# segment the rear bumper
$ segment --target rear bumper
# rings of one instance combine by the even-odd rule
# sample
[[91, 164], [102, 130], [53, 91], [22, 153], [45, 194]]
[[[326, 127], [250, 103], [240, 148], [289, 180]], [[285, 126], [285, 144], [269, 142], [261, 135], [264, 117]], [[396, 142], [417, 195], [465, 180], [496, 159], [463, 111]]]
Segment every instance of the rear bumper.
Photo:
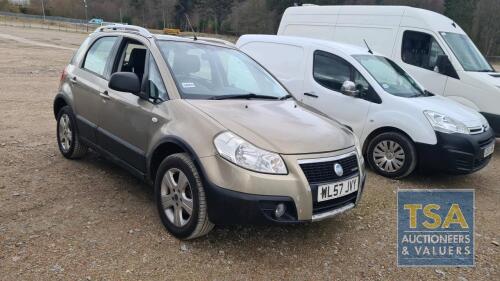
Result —
[[488, 113], [481, 112], [481, 113], [487, 120], [490, 126], [493, 130], [497, 138], [500, 137], [500, 115], [499, 115]]
[[475, 135], [453, 134], [448, 134], [436, 132], [437, 140], [437, 145], [432, 145], [417, 143], [417, 146], [420, 168], [426, 170], [435, 170], [457, 174], [466, 174], [475, 172], [485, 167], [493, 156], [483, 157], [485, 147], [495, 142], [495, 136], [492, 129], [490, 129], [483, 133]]

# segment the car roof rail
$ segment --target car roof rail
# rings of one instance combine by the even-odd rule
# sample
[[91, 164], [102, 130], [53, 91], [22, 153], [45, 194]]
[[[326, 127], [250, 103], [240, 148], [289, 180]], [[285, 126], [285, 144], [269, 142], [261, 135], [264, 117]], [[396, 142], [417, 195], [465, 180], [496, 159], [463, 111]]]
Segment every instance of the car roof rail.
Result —
[[118, 24], [112, 24], [108, 25], [102, 26], [96, 29], [95, 32], [111, 32], [116, 31], [133, 33], [138, 34], [144, 37], [149, 38], [153, 37], [153, 35], [145, 28], [137, 26], [132, 25]]
[[208, 37], [197, 37], [197, 40], [205, 41], [205, 42], [221, 44], [233, 47], [237, 46], [235, 44], [229, 41], [223, 39]]

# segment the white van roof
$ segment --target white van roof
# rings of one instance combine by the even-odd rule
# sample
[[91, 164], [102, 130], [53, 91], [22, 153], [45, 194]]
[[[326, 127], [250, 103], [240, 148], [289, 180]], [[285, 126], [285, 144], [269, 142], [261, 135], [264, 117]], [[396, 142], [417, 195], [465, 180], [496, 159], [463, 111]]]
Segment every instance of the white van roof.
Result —
[[[396, 26], [417, 27], [431, 30], [449, 32], [464, 33], [464, 31], [452, 20], [445, 16], [435, 12], [423, 9], [405, 6], [365, 5], [342, 5], [338, 6], [300, 6], [290, 7], [285, 10], [280, 26], [284, 23], [301, 23], [302, 21], [324, 23], [328, 22], [333, 25], [342, 24], [353, 24], [351, 15], [371, 17], [365, 20], [363, 25]], [[308, 16], [306, 20], [303, 16]]]
[[[238, 40], [236, 44], [238, 48], [243, 47], [246, 43], [257, 42], [274, 43], [285, 44], [294, 46], [307, 47], [321, 47], [325, 49], [329, 49], [344, 53], [346, 55], [350, 55], [369, 54], [367, 48], [363, 48], [358, 46], [326, 40], [316, 39], [311, 38], [290, 36], [272, 35], [242, 35]], [[382, 55], [375, 52], [374, 51], [374, 55]]]

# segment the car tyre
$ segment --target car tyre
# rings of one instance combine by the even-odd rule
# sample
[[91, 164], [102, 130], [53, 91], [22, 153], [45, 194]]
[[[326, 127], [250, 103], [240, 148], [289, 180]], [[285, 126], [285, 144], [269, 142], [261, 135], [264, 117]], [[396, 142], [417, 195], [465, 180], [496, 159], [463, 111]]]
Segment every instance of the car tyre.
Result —
[[417, 155], [415, 146], [412, 140], [400, 133], [396, 132], [386, 132], [378, 135], [369, 142], [367, 149], [367, 159], [371, 168], [377, 173], [385, 177], [397, 179], [403, 178], [411, 174], [415, 170], [417, 163]]
[[166, 229], [176, 238], [185, 240], [192, 239], [205, 235], [213, 229], [214, 225], [209, 221], [207, 209], [207, 204], [204, 189], [199, 172], [192, 160], [186, 153], [179, 153], [168, 156], [164, 159], [159, 166], [155, 181], [155, 199], [161, 220]]
[[57, 140], [59, 149], [62, 154], [65, 158], [72, 159], [77, 159], [82, 157], [88, 152], [88, 147], [81, 143], [77, 130], [76, 125], [76, 119], [70, 106], [65, 106], [58, 112], [57, 119]]

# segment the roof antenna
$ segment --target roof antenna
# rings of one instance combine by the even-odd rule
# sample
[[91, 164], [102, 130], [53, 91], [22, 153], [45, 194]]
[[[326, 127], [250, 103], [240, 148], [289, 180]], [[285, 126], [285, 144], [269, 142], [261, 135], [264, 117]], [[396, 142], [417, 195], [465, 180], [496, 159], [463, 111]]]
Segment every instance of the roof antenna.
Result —
[[196, 42], [197, 38], [196, 33], [193, 27], [187, 14], [185, 12], [184, 14], [185, 16], [188, 24], [190, 28], [193, 33], [193, 40], [195, 40]]
[[365, 44], [368, 49], [368, 52], [371, 54], [373, 54], [373, 52], [370, 48], [365, 39], [363, 39], [363, 40]]

